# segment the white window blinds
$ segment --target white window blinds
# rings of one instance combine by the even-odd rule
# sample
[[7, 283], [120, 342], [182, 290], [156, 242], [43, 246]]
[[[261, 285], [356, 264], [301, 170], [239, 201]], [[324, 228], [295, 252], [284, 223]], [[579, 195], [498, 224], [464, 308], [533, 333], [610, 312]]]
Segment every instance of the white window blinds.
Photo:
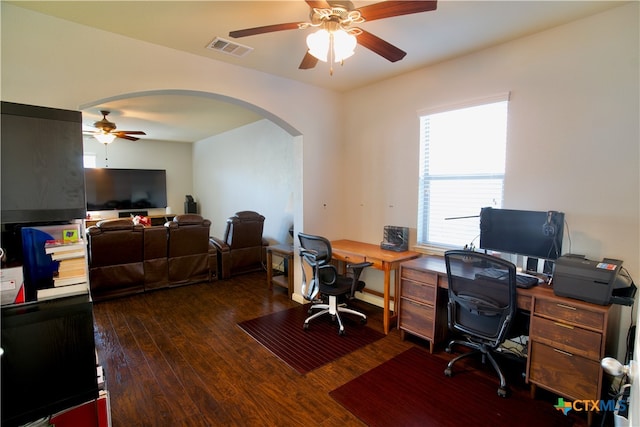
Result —
[[479, 214], [482, 207], [502, 208], [507, 126], [508, 93], [449, 108], [420, 112], [420, 141], [421, 147], [417, 244], [444, 248], [461, 247], [473, 243], [479, 233]]

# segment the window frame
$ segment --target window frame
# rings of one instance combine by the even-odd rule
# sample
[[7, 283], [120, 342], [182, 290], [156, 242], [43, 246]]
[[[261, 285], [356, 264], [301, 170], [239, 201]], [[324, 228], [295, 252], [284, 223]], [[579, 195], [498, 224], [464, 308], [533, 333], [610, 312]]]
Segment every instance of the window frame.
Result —
[[[499, 205], [495, 204], [490, 206], [498, 208], [504, 206], [504, 188], [506, 176], [506, 157], [508, 145], [508, 126], [510, 91], [496, 94], [418, 110], [417, 114], [420, 128], [419, 144], [420, 148], [419, 154], [418, 197], [416, 248], [431, 253], [443, 254], [446, 250], [460, 247], [454, 244], [449, 245], [433, 242], [428, 240], [422, 241], [423, 236], [428, 237], [429, 220], [425, 211], [428, 202], [424, 199], [425, 187], [429, 182], [446, 179], [471, 179], [475, 178], [486, 179], [501, 179], [501, 197]], [[504, 149], [504, 165], [501, 173], [479, 173], [451, 175], [447, 176], [435, 175], [430, 179], [424, 174], [427, 170], [426, 160], [430, 148], [423, 145], [429, 141], [424, 141], [423, 117], [474, 107], [493, 104], [506, 101], [506, 123]], [[479, 244], [477, 236], [467, 244]]]

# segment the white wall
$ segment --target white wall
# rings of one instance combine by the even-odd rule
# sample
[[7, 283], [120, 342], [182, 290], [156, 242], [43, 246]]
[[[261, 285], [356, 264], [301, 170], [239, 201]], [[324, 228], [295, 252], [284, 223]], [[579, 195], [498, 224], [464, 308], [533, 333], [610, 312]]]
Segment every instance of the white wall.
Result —
[[268, 120], [262, 120], [203, 140], [194, 144], [193, 151], [194, 177], [195, 187], [194, 195], [199, 201], [202, 214], [212, 220], [213, 235], [222, 238], [226, 227], [226, 219], [238, 211], [249, 210], [257, 211], [265, 217], [263, 237], [273, 243], [284, 243], [290, 241], [288, 230], [293, 221], [294, 159], [293, 137]]
[[[192, 145], [185, 143], [173, 143], [165, 141], [141, 140], [135, 142], [119, 139], [108, 145], [106, 152], [104, 146], [92, 137], [85, 137], [83, 145], [85, 154], [92, 153], [96, 155], [96, 167], [105, 167], [105, 154], [108, 159], [108, 168], [154, 169], [166, 169], [167, 183], [167, 201], [174, 214], [184, 213], [184, 206], [185, 194], [193, 194], [192, 157]], [[115, 212], [100, 212], [102, 218], [117, 216]], [[165, 209], [149, 211], [149, 214], [165, 214]]]
[[387, 224], [411, 227], [414, 241], [417, 216], [419, 130], [417, 110], [511, 91], [505, 188], [505, 208], [564, 211], [571, 235], [571, 247], [565, 234], [564, 252], [582, 253], [594, 259], [609, 257], [622, 259], [634, 278], [640, 278], [639, 209], [638, 4], [634, 3], [535, 35], [430, 67], [348, 93], [346, 97], [345, 150], [351, 193], [361, 196], [346, 200], [347, 237], [377, 244], [382, 236], [382, 227]]
[[[564, 211], [569, 228], [565, 232], [563, 251], [584, 254], [591, 259], [618, 258], [636, 280], [640, 280], [639, 93], [639, 48], [638, 3], [634, 3], [525, 38], [433, 66], [348, 93], [345, 100], [347, 114], [343, 140], [351, 193], [357, 197], [345, 199], [346, 237], [373, 243], [381, 241], [383, 225], [410, 226], [414, 243], [417, 217], [419, 131], [418, 110], [511, 91], [508, 128], [507, 168], [505, 182], [505, 208]], [[368, 269], [364, 277], [369, 287], [382, 289], [382, 274]], [[620, 325], [620, 334], [623, 341], [630, 315], [625, 314]]]

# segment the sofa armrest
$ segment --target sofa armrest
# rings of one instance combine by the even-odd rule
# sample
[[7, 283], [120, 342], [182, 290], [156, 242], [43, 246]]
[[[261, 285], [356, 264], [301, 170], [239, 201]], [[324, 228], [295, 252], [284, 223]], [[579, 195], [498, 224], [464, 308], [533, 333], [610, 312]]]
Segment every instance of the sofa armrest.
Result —
[[219, 253], [226, 253], [230, 252], [230, 247], [227, 243], [220, 239], [216, 237], [210, 236], [210, 243], [212, 243]]
[[227, 243], [220, 239], [212, 236], [209, 237], [210, 245], [214, 246], [217, 253], [216, 259], [217, 265], [217, 277], [220, 279], [228, 279], [231, 275], [231, 268], [230, 266], [231, 262], [230, 258], [231, 256], [231, 252], [230, 247]]

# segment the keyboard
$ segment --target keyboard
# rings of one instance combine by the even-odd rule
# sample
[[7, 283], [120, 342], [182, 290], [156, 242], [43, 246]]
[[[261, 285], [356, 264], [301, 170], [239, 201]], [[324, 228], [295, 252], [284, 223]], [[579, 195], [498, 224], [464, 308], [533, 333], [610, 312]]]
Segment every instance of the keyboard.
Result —
[[[524, 274], [516, 273], [516, 284], [518, 288], [528, 289], [538, 284], [539, 282], [538, 278], [534, 276]], [[491, 268], [482, 270], [484, 271], [477, 273], [477, 276], [506, 281], [508, 280], [508, 271], [499, 269]]]

